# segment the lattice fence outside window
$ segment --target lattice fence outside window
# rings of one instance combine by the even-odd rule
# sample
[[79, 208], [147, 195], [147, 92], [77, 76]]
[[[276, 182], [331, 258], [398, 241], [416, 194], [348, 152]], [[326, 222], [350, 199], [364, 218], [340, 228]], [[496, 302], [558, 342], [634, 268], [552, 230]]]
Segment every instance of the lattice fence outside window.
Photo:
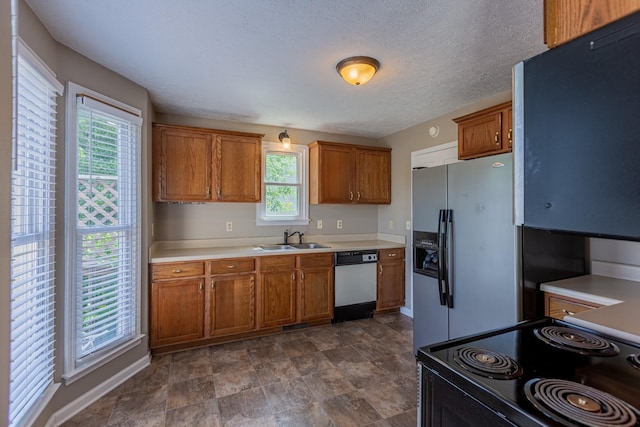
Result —
[[103, 176], [80, 176], [78, 182], [78, 215], [79, 227], [89, 227], [113, 225], [118, 224], [118, 208], [117, 203], [118, 197], [118, 184], [117, 177]]

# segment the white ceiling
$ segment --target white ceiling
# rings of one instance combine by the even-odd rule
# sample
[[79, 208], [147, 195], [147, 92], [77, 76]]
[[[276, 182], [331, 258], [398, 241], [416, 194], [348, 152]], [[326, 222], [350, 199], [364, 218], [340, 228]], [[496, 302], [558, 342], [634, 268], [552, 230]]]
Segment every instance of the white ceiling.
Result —
[[[385, 136], [455, 110], [510, 88], [512, 64], [544, 51], [542, 0], [135, 0], [26, 0], [57, 41], [148, 89], [155, 110], [159, 112], [378, 138]], [[381, 69], [370, 83], [358, 87], [345, 84], [334, 69], [342, 58], [366, 54], [380, 60]]]

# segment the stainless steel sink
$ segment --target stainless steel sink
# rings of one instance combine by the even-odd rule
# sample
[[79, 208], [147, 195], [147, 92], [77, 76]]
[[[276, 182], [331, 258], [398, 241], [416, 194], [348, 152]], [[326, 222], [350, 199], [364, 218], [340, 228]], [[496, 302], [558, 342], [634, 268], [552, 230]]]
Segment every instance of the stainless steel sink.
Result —
[[329, 246], [323, 245], [318, 243], [314, 243], [308, 242], [310, 243], [291, 244], [294, 248], [299, 249], [314, 249], [325, 248], [329, 248]]
[[257, 247], [262, 250], [267, 251], [289, 250], [296, 249], [313, 249], [328, 248], [330, 247], [322, 244], [309, 242], [310, 243], [292, 244], [268, 244], [258, 245]]
[[268, 251], [283, 250], [288, 250], [295, 249], [292, 245], [284, 244], [266, 244], [264, 245], [258, 245], [258, 248]]

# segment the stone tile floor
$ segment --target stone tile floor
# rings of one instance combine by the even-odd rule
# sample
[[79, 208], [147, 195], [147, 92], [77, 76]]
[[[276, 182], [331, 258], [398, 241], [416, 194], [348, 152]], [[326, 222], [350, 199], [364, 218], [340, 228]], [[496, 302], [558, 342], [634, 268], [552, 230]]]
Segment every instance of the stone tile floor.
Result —
[[416, 366], [412, 348], [412, 324], [410, 319], [400, 314], [391, 314], [326, 326], [296, 330], [281, 334], [257, 338], [165, 355], [154, 356], [149, 366], [65, 423], [64, 427], [79, 426], [286, 426], [295, 427], [318, 426], [353, 427], [365, 426], [378, 427], [416, 426]]

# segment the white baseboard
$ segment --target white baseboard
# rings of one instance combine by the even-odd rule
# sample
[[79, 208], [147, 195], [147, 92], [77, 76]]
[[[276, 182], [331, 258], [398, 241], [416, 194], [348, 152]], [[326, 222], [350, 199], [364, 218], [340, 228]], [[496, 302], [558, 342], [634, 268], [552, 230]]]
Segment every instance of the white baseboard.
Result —
[[400, 308], [401, 315], [402, 314], [403, 314], [413, 319], [413, 310], [404, 306]]
[[126, 368], [72, 402], [55, 412], [46, 423], [45, 427], [55, 427], [59, 426], [70, 419], [84, 409], [143, 369], [149, 366], [151, 358], [149, 353]]

